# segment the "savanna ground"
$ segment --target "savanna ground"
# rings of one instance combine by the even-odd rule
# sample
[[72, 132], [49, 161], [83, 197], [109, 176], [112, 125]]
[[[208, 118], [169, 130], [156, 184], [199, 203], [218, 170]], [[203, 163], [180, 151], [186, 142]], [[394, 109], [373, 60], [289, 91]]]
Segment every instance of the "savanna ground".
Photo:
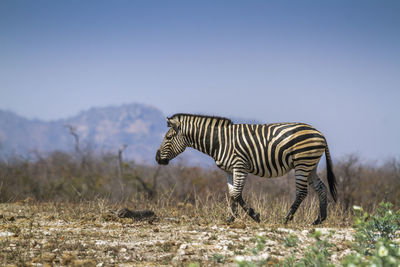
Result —
[[[328, 220], [318, 227], [310, 226], [317, 216], [318, 202], [314, 193], [309, 190], [309, 195], [297, 212], [293, 221], [284, 226], [282, 222], [294, 198], [294, 181], [292, 174], [271, 181], [251, 176], [245, 190], [245, 198], [261, 215], [261, 223], [255, 223], [241, 212], [240, 217], [231, 225], [224, 222], [229, 215], [224, 173], [217, 170], [209, 170], [181, 165], [162, 167], [148, 167], [122, 161], [121, 157], [109, 154], [100, 156], [89, 153], [68, 153], [57, 152], [34, 159], [14, 158], [0, 161], [0, 261], [0, 265], [33, 266], [240, 266], [277, 265], [292, 266], [303, 258], [317, 240], [328, 238], [331, 245], [319, 249], [330, 252], [326, 261], [339, 266], [345, 257], [354, 251], [353, 205], [363, 206], [366, 211], [374, 213], [380, 201], [393, 202], [393, 210], [398, 210], [400, 190], [400, 163], [393, 159], [381, 165], [363, 164], [357, 157], [351, 156], [335, 164], [335, 171], [338, 182], [339, 202], [328, 204]], [[154, 211], [155, 215], [141, 220], [133, 218], [120, 218], [118, 212], [122, 208]], [[294, 264], [290, 265], [286, 259], [293, 256]], [[320, 177], [325, 175], [322, 169]], [[321, 237], [314, 237], [317, 232]]]
[[[316, 228], [308, 226], [312, 220], [298, 220], [286, 226], [275, 219], [269, 221], [270, 215], [263, 214], [262, 223], [256, 224], [244, 216], [231, 225], [224, 224], [226, 209], [222, 204], [207, 203], [211, 206], [196, 207], [189, 203], [174, 205], [168, 204], [140, 205], [140, 208], [155, 210], [157, 217], [140, 220], [129, 218], [119, 218], [115, 212], [122, 206], [135, 206], [134, 203], [109, 204], [102, 200], [72, 204], [56, 203], [33, 203], [31, 199], [12, 203], [4, 203], [0, 205], [0, 242], [1, 262], [19, 265], [39, 265], [44, 264], [83, 266], [109, 266], [118, 265], [137, 266], [186, 265], [197, 262], [203, 266], [226, 266], [235, 265], [235, 257], [242, 256], [249, 260], [266, 259], [268, 264], [275, 264], [291, 253], [301, 258], [304, 248], [313, 243], [313, 239], [310, 235]], [[345, 220], [330, 219], [321, 229], [324, 235], [334, 230], [332, 239], [336, 243], [333, 249], [332, 261], [338, 263], [349, 250], [353, 230], [349, 226], [345, 216], [338, 214]], [[265, 247], [256, 255], [252, 252], [257, 246], [259, 236], [266, 239]], [[287, 241], [294, 233], [300, 245], [291, 247]], [[306, 207], [299, 212], [297, 217], [312, 214]], [[331, 215], [338, 211], [331, 207]], [[316, 208], [313, 201], [312, 209]], [[280, 212], [279, 208], [274, 212]]]

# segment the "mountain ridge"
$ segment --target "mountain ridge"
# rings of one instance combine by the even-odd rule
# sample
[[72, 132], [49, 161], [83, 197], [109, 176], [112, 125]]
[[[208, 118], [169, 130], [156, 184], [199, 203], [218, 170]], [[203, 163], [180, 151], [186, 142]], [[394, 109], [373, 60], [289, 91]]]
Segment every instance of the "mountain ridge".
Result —
[[158, 109], [150, 105], [135, 103], [116, 106], [98, 107], [94, 107], [69, 117], [55, 120], [45, 121], [37, 119], [29, 119], [19, 115], [11, 111], [0, 110], [0, 148], [3, 155], [7, 156], [12, 154], [21, 155], [26, 155], [33, 151], [44, 153], [56, 150], [73, 150], [74, 146], [74, 140], [67, 126], [71, 126], [74, 131], [79, 137], [82, 146], [87, 145], [91, 145], [106, 151], [117, 151], [124, 144], [129, 145], [123, 155], [128, 159], [132, 159], [144, 163], [150, 163], [154, 156], [154, 152], [161, 141], [165, 130], [165, 115]]

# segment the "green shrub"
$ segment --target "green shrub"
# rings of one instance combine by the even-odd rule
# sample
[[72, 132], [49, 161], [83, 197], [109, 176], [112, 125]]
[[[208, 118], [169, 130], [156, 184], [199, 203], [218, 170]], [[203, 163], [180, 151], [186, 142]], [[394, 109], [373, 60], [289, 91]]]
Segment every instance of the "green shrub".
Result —
[[284, 245], [287, 247], [296, 247], [299, 240], [297, 236], [293, 233], [290, 233], [290, 235], [284, 239]]
[[357, 206], [353, 207], [355, 213], [354, 222], [354, 226], [356, 229], [355, 240], [356, 242], [355, 247], [358, 252], [362, 254], [368, 255], [372, 255], [373, 251], [378, 240], [393, 240], [396, 236], [396, 231], [400, 231], [400, 211], [395, 212], [391, 210], [393, 204], [381, 202], [375, 214], [371, 215], [364, 211], [361, 207]]
[[398, 238], [398, 232], [400, 229], [400, 211], [395, 212], [391, 210], [393, 204], [382, 202], [374, 215], [370, 215], [357, 205], [353, 207], [355, 213], [354, 224], [356, 230], [354, 248], [357, 252], [349, 255], [342, 261], [342, 265], [351, 267], [356, 266], [400, 266], [400, 247], [398, 243], [393, 242], [393, 239]]
[[329, 241], [330, 236], [331, 238], [332, 232], [326, 238], [322, 239], [322, 234], [319, 230], [315, 230], [311, 235], [315, 240], [314, 244], [307, 247], [303, 258], [296, 262], [295, 258], [292, 256], [287, 257], [281, 262], [275, 265], [281, 267], [304, 267], [308, 266], [329, 267], [334, 266], [330, 261], [330, 252], [327, 250], [333, 245]]
[[265, 244], [266, 242], [265, 238], [260, 235], [257, 235], [256, 240], [257, 244], [256, 248], [252, 250], [253, 254], [256, 255], [265, 248]]
[[[266, 264], [266, 260], [268, 260], [263, 258], [253, 261], [245, 260], [245, 257], [241, 256], [236, 256], [235, 259], [236, 262], [239, 267], [248, 267], [265, 266]], [[254, 256], [256, 256], [265, 249], [266, 240], [263, 236], [259, 235], [258, 234], [254, 240], [256, 243], [256, 247], [250, 250]]]
[[326, 267], [335, 266], [330, 263], [330, 253], [327, 249], [333, 246], [329, 243], [330, 233], [325, 239], [321, 239], [322, 233], [318, 230], [311, 234], [314, 239], [315, 239], [315, 243], [307, 248], [305, 255], [300, 261], [300, 262], [294, 265], [297, 267], [310, 266]]
[[225, 256], [224, 256], [221, 254], [217, 254], [219, 253], [213, 255], [213, 260], [218, 263], [224, 263], [226, 259]]

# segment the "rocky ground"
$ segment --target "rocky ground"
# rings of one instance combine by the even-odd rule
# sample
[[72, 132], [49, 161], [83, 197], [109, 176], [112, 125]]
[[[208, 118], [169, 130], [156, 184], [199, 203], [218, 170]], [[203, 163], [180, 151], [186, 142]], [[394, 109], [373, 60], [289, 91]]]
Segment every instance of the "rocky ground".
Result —
[[[315, 241], [309, 234], [317, 230], [311, 226], [275, 225], [257, 224], [245, 219], [230, 225], [221, 222], [205, 222], [199, 218], [182, 215], [176, 216], [172, 213], [139, 221], [131, 218], [119, 218], [118, 213], [106, 206], [96, 205], [74, 205], [32, 204], [27, 202], [0, 204], [0, 265], [61, 266], [226, 266], [236, 266], [239, 259], [252, 261], [265, 260], [267, 265], [273, 265], [289, 255], [293, 255], [297, 258], [303, 257], [305, 248]], [[332, 235], [330, 239], [334, 246], [330, 248], [332, 254], [331, 259], [333, 263], [338, 263], [345, 254], [349, 253], [353, 232], [352, 228], [319, 228], [323, 236]], [[259, 247], [260, 237], [263, 241], [263, 245]]]

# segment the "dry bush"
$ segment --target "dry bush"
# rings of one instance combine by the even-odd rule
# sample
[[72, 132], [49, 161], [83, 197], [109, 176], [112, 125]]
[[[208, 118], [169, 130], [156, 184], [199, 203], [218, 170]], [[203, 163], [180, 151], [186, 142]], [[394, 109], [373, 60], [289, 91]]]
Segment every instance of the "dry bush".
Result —
[[[38, 201], [63, 201], [74, 202], [103, 199], [114, 203], [128, 201], [132, 205], [141, 206], [137, 203], [150, 203], [155, 207], [168, 209], [181, 205], [195, 208], [193, 212], [200, 212], [202, 217], [207, 211], [211, 217], [220, 219], [228, 215], [228, 203], [225, 173], [215, 167], [207, 169], [179, 164], [174, 164], [162, 167], [138, 165], [133, 162], [121, 162], [116, 154], [108, 153], [101, 154], [89, 150], [72, 153], [56, 151], [47, 155], [37, 154], [34, 160], [17, 157], [0, 160], [0, 202], [9, 202], [31, 198]], [[349, 156], [335, 163], [334, 169], [338, 182], [338, 205], [329, 204], [330, 213], [347, 219], [353, 205], [361, 205], [367, 210], [373, 210], [380, 201], [392, 202], [397, 210], [400, 205], [400, 161], [390, 159], [381, 165], [365, 164], [355, 156]], [[292, 172], [282, 178], [268, 179], [250, 176], [244, 190], [245, 197], [269, 222], [280, 222], [287, 211], [295, 196], [295, 184]], [[315, 193], [310, 188], [309, 196], [301, 206], [295, 218], [311, 222], [317, 216], [318, 204]], [[325, 180], [325, 170], [321, 170], [320, 177]]]
[[351, 155], [335, 163], [335, 172], [338, 182], [338, 197], [344, 210], [348, 210], [354, 205], [360, 205], [365, 209], [371, 211], [382, 201], [393, 203], [396, 210], [400, 207], [400, 162], [394, 159], [387, 160], [384, 164], [377, 166], [373, 164], [363, 164], [359, 157]]

